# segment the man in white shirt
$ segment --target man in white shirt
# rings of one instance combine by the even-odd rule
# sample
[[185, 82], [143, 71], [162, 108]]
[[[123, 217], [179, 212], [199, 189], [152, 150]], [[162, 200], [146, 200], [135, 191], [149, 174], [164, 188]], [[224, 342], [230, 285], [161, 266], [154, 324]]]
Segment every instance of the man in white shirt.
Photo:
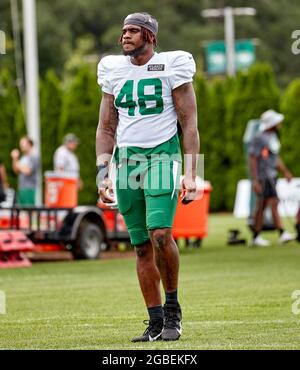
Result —
[[78, 178], [80, 177], [80, 168], [78, 159], [74, 152], [75, 152], [80, 142], [79, 138], [72, 133], [68, 133], [64, 138], [64, 143], [55, 151], [54, 156], [54, 170], [59, 172], [61, 171], [73, 175]]

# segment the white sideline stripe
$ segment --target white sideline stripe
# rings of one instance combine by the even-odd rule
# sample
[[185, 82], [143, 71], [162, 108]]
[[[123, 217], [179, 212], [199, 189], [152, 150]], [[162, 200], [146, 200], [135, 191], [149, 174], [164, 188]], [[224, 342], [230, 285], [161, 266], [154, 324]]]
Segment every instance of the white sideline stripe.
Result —
[[177, 161], [173, 161], [173, 190], [172, 194], [171, 199], [173, 199], [176, 189], [177, 176], [178, 172], [179, 164]]

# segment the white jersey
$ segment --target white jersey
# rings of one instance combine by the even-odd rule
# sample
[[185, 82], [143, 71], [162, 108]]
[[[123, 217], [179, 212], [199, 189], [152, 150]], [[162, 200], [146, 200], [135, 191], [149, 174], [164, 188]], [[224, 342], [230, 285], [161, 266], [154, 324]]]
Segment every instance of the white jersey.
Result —
[[144, 148], [152, 148], [168, 140], [176, 134], [177, 130], [177, 116], [173, 102], [172, 95], [172, 90], [185, 83], [192, 82], [194, 73], [196, 69], [194, 60], [191, 54], [183, 51], [174, 51], [172, 52], [155, 53], [153, 57], [144, 65], [139, 66], [132, 64], [129, 56], [107, 56], [102, 59], [98, 65], [98, 82], [104, 92], [113, 95], [115, 99], [114, 103], [119, 115], [119, 120], [117, 130], [117, 145], [120, 147], [134, 146]]

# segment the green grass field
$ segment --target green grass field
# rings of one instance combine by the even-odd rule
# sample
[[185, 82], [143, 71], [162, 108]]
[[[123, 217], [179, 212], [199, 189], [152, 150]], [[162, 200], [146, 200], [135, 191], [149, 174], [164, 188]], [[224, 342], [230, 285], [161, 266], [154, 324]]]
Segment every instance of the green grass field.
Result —
[[[245, 226], [245, 221], [238, 221], [229, 216], [213, 215], [210, 219], [210, 234], [200, 250], [183, 250], [181, 254], [180, 297], [184, 317], [183, 326], [184, 331], [180, 341], [171, 343], [161, 342], [134, 344], [130, 342], [131, 338], [140, 334], [145, 328], [142, 322], [147, 317], [136, 276], [134, 258], [113, 260], [52, 262], [35, 263], [31, 269], [0, 270], [0, 289], [6, 293], [7, 307], [7, 315], [0, 315], [0, 348], [5, 349], [300, 349], [300, 317], [292, 313], [292, 292], [300, 289], [300, 245], [295, 242], [282, 246], [276, 244], [277, 232], [267, 235], [274, 243], [271, 248], [257, 249], [245, 247], [226, 247], [227, 230], [232, 227], [239, 227], [248, 239], [249, 234]], [[292, 230], [291, 222], [287, 222], [287, 229]]]

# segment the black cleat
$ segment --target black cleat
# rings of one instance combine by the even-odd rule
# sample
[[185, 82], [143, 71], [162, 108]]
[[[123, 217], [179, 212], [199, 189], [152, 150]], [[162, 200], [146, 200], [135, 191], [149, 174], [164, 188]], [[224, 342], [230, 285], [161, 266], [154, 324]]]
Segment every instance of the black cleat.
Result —
[[179, 339], [182, 333], [181, 321], [182, 319], [182, 314], [180, 306], [177, 302], [176, 304], [165, 304], [163, 308], [164, 312], [164, 326], [162, 334], [162, 340], [169, 341], [175, 341]]
[[143, 324], [148, 325], [147, 329], [145, 331], [142, 336], [138, 337], [132, 339], [132, 342], [150, 342], [154, 341], [161, 340], [161, 338], [163, 327], [163, 319], [157, 319], [153, 320], [153, 319], [149, 321], [145, 320]]

